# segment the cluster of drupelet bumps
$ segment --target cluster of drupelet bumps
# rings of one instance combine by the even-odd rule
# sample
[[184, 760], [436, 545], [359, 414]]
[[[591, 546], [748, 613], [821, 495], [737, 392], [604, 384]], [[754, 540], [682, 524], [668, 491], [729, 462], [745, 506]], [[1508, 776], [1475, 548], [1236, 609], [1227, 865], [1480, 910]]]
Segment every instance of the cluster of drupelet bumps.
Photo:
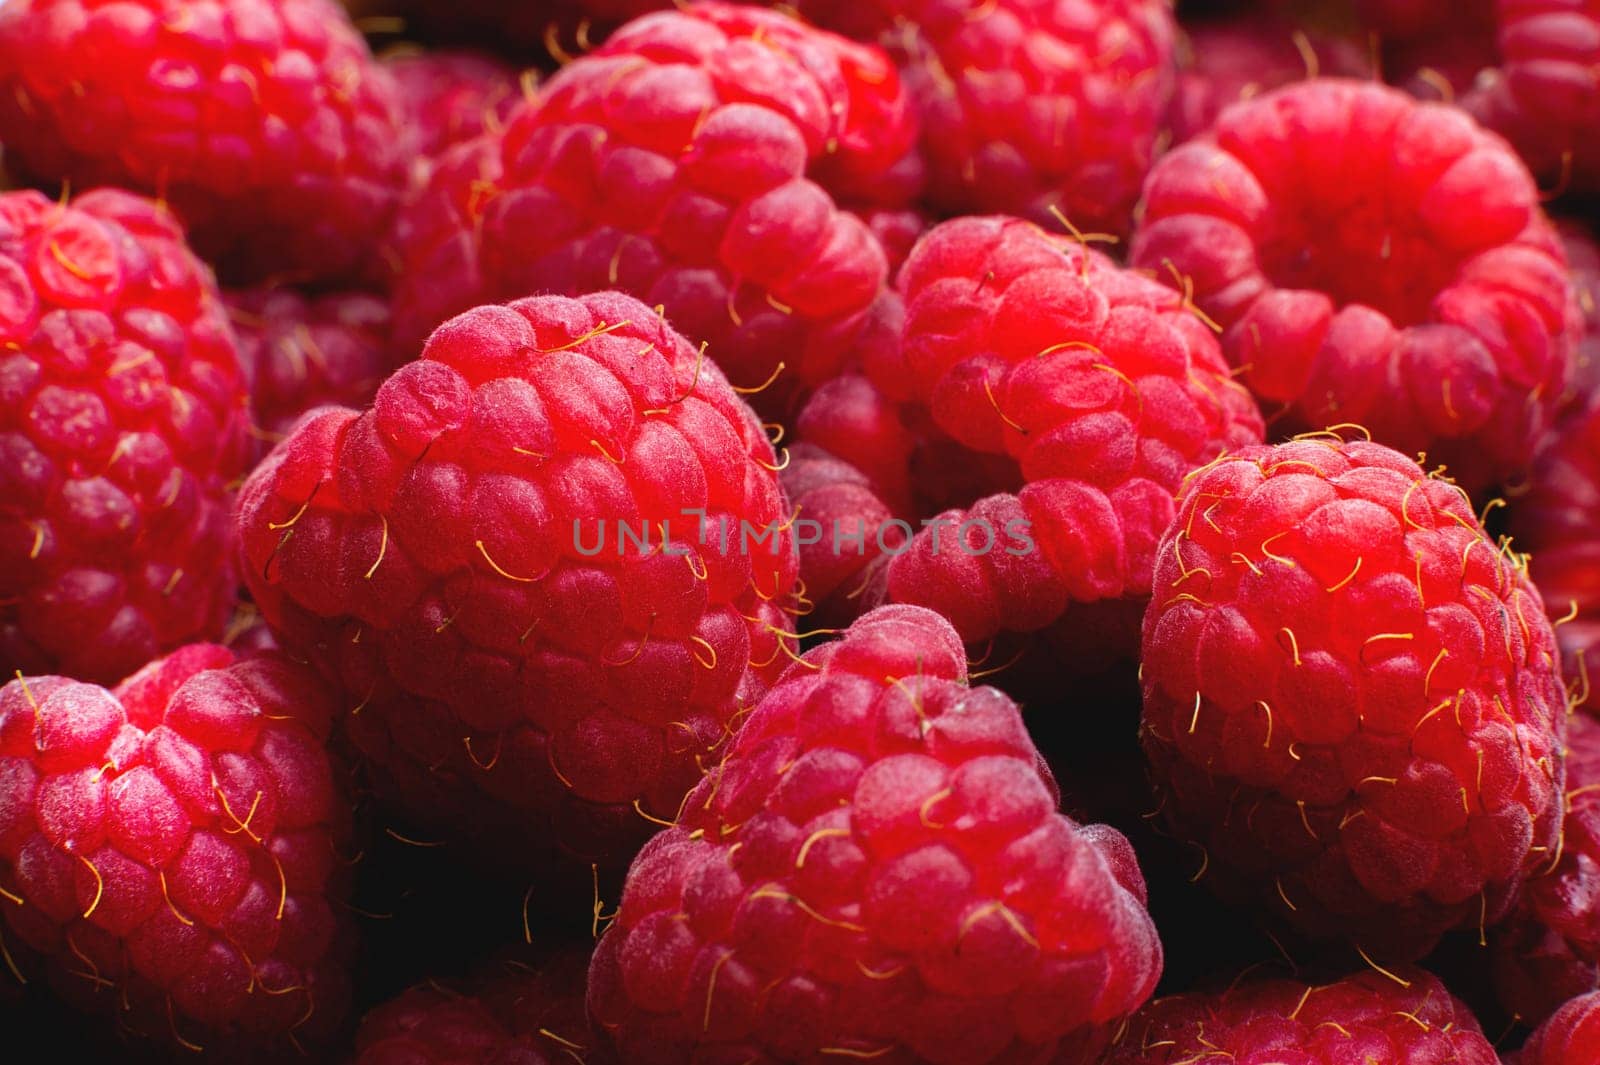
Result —
[[0, 811], [0, 1059], [642, 1065], [1597, 1065], [1600, 1061], [1600, 707], [1586, 658], [1600, 631], [1600, 15], [1599, 0], [874, 0], [773, 5], [645, 0], [9, 0], [0, 19]]

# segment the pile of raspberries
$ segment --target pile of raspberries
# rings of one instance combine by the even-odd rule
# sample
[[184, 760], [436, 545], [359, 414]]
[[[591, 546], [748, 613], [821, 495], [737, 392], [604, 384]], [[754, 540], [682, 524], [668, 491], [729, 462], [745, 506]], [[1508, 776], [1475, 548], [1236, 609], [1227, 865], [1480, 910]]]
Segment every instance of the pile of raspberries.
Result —
[[0, 1043], [24, 1060], [418, 1065], [1600, 1065], [1600, 0], [863, 0], [0, 0]]

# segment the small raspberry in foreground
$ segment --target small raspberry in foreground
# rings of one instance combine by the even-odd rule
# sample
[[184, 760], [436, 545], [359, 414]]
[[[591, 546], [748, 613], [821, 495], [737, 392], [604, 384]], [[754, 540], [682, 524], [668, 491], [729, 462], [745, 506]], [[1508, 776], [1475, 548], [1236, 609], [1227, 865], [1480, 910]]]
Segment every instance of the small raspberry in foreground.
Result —
[[158, 196], [181, 214], [199, 249], [234, 279], [251, 281], [282, 273], [345, 281], [362, 274], [372, 235], [385, 228], [403, 190], [406, 172], [398, 91], [334, 0], [124, 0], [115, 4], [82, 0], [14, 0], [0, 8], [0, 134], [10, 163], [37, 179], [84, 188], [113, 184]]
[[651, 309], [617, 292], [572, 299], [548, 296], [474, 309], [440, 326], [421, 354], [386, 380], [368, 412], [328, 407], [308, 418], [253, 472], [241, 495], [239, 522], [251, 595], [287, 649], [308, 656], [342, 685], [352, 712], [346, 724], [382, 795], [445, 838], [471, 840], [494, 862], [542, 865], [556, 847], [589, 861], [624, 862], [657, 822], [671, 818], [746, 706], [782, 668], [795, 596], [791, 514], [778, 483], [776, 458], [759, 422], [715, 366]]
[[0, 571], [0, 665], [29, 672], [57, 671], [109, 684], [184, 641], [220, 637], [236, 592], [230, 483], [243, 472], [248, 446], [247, 393], [235, 342], [212, 273], [189, 251], [175, 218], [155, 203], [123, 192], [100, 189], [62, 206], [33, 191], [0, 194]]
[[1143, 635], [1144, 745], [1169, 825], [1201, 851], [1199, 876], [1229, 899], [1248, 898], [1309, 936], [1344, 939], [1378, 957], [1418, 958], [1451, 927], [1483, 928], [1506, 915], [1523, 881], [1550, 863], [1561, 824], [1566, 706], [1554, 635], [1521, 561], [1486, 535], [1461, 490], [1386, 447], [1328, 436], [1236, 451], [1188, 479], [1159, 550]]
[[1600, 1058], [1600, 991], [1594, 991], [1569, 1001], [1538, 1029], [1521, 1050], [1507, 1059], [1510, 1065], [1589, 1065]]
[[1531, 176], [1509, 147], [1455, 108], [1425, 103], [1375, 83], [1324, 78], [1292, 85], [1227, 108], [1211, 132], [1180, 147], [1157, 163], [1145, 185], [1144, 211], [1132, 248], [1132, 263], [1175, 285], [1224, 328], [1224, 353], [1263, 404], [1282, 413], [1276, 427], [1292, 432], [1344, 423], [1363, 424], [1381, 443], [1443, 463], [1470, 492], [1523, 470], [1563, 399], [1570, 355], [1566, 262]]
[[1403, 965], [1390, 973], [1366, 972], [1319, 986], [1286, 979], [1246, 981], [1220, 994], [1189, 993], [1155, 1000], [1134, 1016], [1104, 1065], [1186, 1065], [1209, 1060], [1292, 1065], [1336, 1065], [1426, 1062], [1430, 1065], [1499, 1065], [1499, 1059], [1469, 1009], [1428, 972]]
[[53, 987], [80, 1007], [105, 1014], [125, 1030], [227, 1061], [286, 1059], [300, 1045], [316, 1045], [338, 1031], [348, 1005], [353, 926], [343, 902], [348, 885], [349, 800], [340, 795], [325, 746], [336, 706], [313, 673], [278, 655], [241, 659], [219, 646], [195, 643], [147, 666], [113, 691], [59, 677], [20, 678], [0, 689], [0, 906], [10, 940], [41, 956]]
[[1509, 918], [1489, 933], [1494, 954], [1497, 995], [1508, 1013], [1531, 1025], [1539, 1023], [1572, 997], [1600, 987], [1600, 720], [1582, 711], [1569, 717], [1566, 765], [1566, 809], [1560, 841], [1533, 878]]
[[591, 1018], [624, 1061], [664, 1064], [691, 1060], [805, 1062], [850, 1058], [946, 1065], [1045, 1060], [1070, 1065], [1097, 1061], [1120, 1021], [1150, 995], [1161, 969], [1161, 947], [1145, 907], [1145, 886], [1128, 841], [1107, 826], [1081, 827], [1057, 811], [1059, 796], [1014, 704], [996, 689], [968, 687], [963, 645], [946, 621], [921, 607], [889, 606], [873, 611], [790, 667], [746, 721], [727, 753], [688, 796], [677, 824], [650, 840], [630, 870], [619, 913], [597, 945], [587, 988]]

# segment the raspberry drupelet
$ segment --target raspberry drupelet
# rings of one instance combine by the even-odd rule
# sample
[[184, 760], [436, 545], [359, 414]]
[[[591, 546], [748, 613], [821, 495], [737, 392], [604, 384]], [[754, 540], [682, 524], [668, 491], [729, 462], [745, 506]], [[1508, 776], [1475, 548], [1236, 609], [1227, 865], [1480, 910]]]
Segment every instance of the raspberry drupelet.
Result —
[[1224, 328], [1223, 350], [1279, 428], [1292, 432], [1342, 423], [1361, 423], [1381, 442], [1410, 453], [1423, 450], [1473, 493], [1524, 468], [1562, 400], [1570, 356], [1566, 262], [1532, 178], [1508, 146], [1457, 109], [1423, 102], [1372, 82], [1317, 78], [1228, 107], [1212, 131], [1165, 156], [1149, 174], [1131, 262], [1176, 285]]
[[0, 135], [11, 163], [32, 177], [77, 188], [116, 185], [159, 196], [181, 215], [200, 251], [234, 281], [282, 275], [330, 280], [361, 279], [372, 271], [365, 261], [374, 235], [388, 225], [407, 176], [399, 91], [334, 0], [150, 0], [15, 0], [0, 9]]
[[342, 684], [352, 708], [346, 725], [383, 795], [418, 822], [513, 865], [537, 864], [558, 848], [589, 861], [624, 863], [657, 821], [670, 819], [738, 716], [792, 653], [785, 610], [797, 610], [790, 512], [779, 487], [773, 450], [758, 421], [715, 366], [646, 306], [616, 292], [578, 298], [542, 297], [469, 311], [437, 329], [421, 355], [383, 383], [369, 412], [328, 407], [305, 419], [250, 477], [242, 493], [239, 518], [249, 589], [286, 649], [306, 655]]
[[1174, 520], [1161, 541], [1143, 634], [1144, 746], [1168, 825], [1196, 847], [1200, 877], [1230, 900], [1247, 898], [1308, 937], [1345, 940], [1374, 957], [1420, 958], [1446, 930], [1489, 926], [1505, 916], [1525, 880], [1551, 863], [1562, 823], [1566, 705], [1554, 634], [1520, 559], [1487, 537], [1462, 491], [1385, 446], [1328, 436], [1232, 452], [1185, 481]]
[[127, 193], [101, 189], [62, 205], [32, 191], [0, 194], [0, 526], [0, 667], [32, 673], [56, 672], [110, 684], [182, 642], [220, 637], [236, 592], [230, 482], [243, 473], [248, 447], [247, 392], [233, 335], [212, 274], [188, 249], [175, 218], [157, 204]]
[[640, 1064], [697, 1061], [809, 1062], [847, 1058], [942, 1065], [1048, 1061], [1071, 1065], [1096, 1062], [1121, 1021], [1151, 994], [1161, 967], [1161, 948], [1145, 906], [1145, 885], [1127, 840], [1107, 826], [1080, 826], [1057, 811], [1059, 796], [1014, 704], [995, 688], [969, 687], [963, 646], [947, 622], [923, 608], [894, 605], [874, 610], [791, 666], [746, 721], [727, 753], [689, 795], [677, 823], [648, 843], [631, 867], [618, 914], [597, 945], [589, 976], [589, 1008], [597, 1032], [623, 1060]]
[[771, 415], [786, 411], [791, 397], [838, 374], [860, 345], [872, 343], [887, 276], [885, 254], [864, 222], [840, 203], [898, 206], [879, 181], [902, 161], [915, 142], [915, 120], [888, 56], [770, 11], [707, 2], [634, 20], [594, 51], [568, 64], [511, 114], [505, 130], [441, 159], [433, 179], [398, 223], [395, 311], [398, 341], [417, 340], [442, 319], [473, 304], [543, 292], [569, 294], [616, 288], [663, 308], [672, 325], [696, 341], [709, 341], [711, 357]]
[[1593, 991], [1569, 1001], [1539, 1028], [1519, 1052], [1507, 1058], [1509, 1065], [1588, 1065], [1600, 1056], [1600, 991]]
[[489, 55], [467, 50], [400, 50], [383, 56], [381, 61], [396, 81], [406, 118], [407, 155], [419, 156], [425, 175], [426, 161], [456, 144], [501, 127], [525, 91], [513, 66]]
[[337, 703], [313, 672], [276, 654], [240, 659], [217, 645], [193, 644], [147, 666], [113, 690], [56, 676], [20, 678], [0, 689], [0, 918], [22, 972], [40, 966], [62, 996], [178, 1053], [203, 1050], [219, 1061], [281, 1061], [338, 1033], [348, 1006], [353, 925], [348, 909], [350, 811], [325, 748]]
[[1245, 980], [1220, 993], [1185, 993], [1153, 1001], [1131, 1019], [1104, 1065], [1188, 1065], [1208, 1060], [1295, 1065], [1349, 1065], [1354, 1062], [1383, 1063], [1426, 1062], [1438, 1065], [1499, 1065], [1499, 1059], [1470, 1010], [1427, 971], [1399, 965], [1391, 972], [1366, 972], [1317, 986], [1290, 979]]

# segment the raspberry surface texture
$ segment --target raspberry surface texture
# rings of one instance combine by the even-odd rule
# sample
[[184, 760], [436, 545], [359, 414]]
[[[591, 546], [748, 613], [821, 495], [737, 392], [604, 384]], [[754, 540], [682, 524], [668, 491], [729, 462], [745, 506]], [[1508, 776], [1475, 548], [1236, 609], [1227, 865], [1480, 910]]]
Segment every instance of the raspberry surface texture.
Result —
[[1156, 1000], [1135, 1015], [1104, 1065], [1180, 1065], [1207, 1060], [1315, 1065], [1349, 1065], [1356, 1062], [1446, 1065], [1499, 1065], [1499, 1058], [1471, 1012], [1432, 975], [1414, 967], [1400, 967], [1391, 976], [1370, 971], [1318, 986], [1288, 979], [1245, 981], [1220, 994], [1186, 993]]
[[420, 359], [401, 368], [380, 387], [372, 410], [325, 409], [303, 421], [251, 476], [242, 493], [239, 518], [249, 588], [286, 648], [309, 656], [341, 683], [351, 704], [348, 732], [376, 775], [379, 791], [414, 818], [510, 862], [543, 860], [554, 846], [593, 861], [625, 861], [657, 820], [670, 819], [740, 712], [781, 667], [794, 589], [795, 553], [773, 451], [757, 419], [717, 370], [651, 309], [619, 293], [540, 298], [470, 310], [435, 331]]
[[516, 71], [511, 65], [486, 54], [470, 51], [400, 51], [382, 57], [382, 62], [395, 80], [405, 114], [408, 154], [432, 157], [461, 142], [501, 127], [523, 94]]
[[1522, 470], [1562, 399], [1570, 356], [1566, 263], [1532, 178], [1509, 147], [1454, 108], [1424, 103], [1374, 83], [1320, 78], [1286, 87], [1226, 109], [1211, 132], [1180, 147], [1157, 163], [1145, 185], [1144, 213], [1132, 247], [1132, 263], [1182, 287], [1223, 328], [1223, 349], [1243, 380], [1288, 432], [1359, 423], [1385, 444], [1441, 462], [1471, 492]]
[[24, 967], [37, 960], [60, 995], [115, 1020], [120, 1028], [166, 1044], [176, 1053], [203, 1049], [220, 1061], [282, 1060], [337, 1033], [348, 1005], [353, 926], [344, 902], [348, 879], [349, 803], [339, 792], [326, 747], [336, 702], [313, 673], [278, 655], [240, 659], [220, 646], [195, 643], [147, 666], [114, 690], [53, 676], [20, 678], [0, 689], [0, 875], [5, 933]]
[[1161, 947], [1145, 907], [1145, 885], [1127, 840], [1107, 826], [1081, 827], [1057, 811], [1059, 795], [1012, 702], [996, 689], [968, 686], [963, 646], [950, 626], [930, 610], [894, 605], [871, 612], [790, 667], [747, 720], [727, 755], [689, 795], [677, 824], [650, 841], [631, 867], [619, 912], [597, 946], [589, 977], [589, 1009], [598, 1031], [625, 1061], [644, 1063], [707, 1060], [797, 1062], [843, 1057], [910, 1063], [1095, 1062], [1122, 1019], [1149, 996], [1161, 969]]
[[321, 404], [366, 407], [389, 369], [388, 342], [389, 309], [385, 300], [362, 293], [340, 293], [308, 297], [291, 289], [265, 288], [228, 291], [224, 297], [237, 338], [243, 366], [250, 381], [251, 410], [261, 451], [283, 437], [301, 414]]
[[1541, 1022], [1569, 999], [1600, 987], [1600, 721], [1584, 711], [1569, 717], [1565, 819], [1559, 847], [1539, 869], [1508, 919], [1491, 932], [1498, 997], [1507, 1012], [1530, 1025]]
[[340, 280], [365, 273], [364, 256], [398, 203], [406, 173], [399, 92], [334, 0], [15, 0], [0, 9], [0, 139], [7, 147], [7, 163], [42, 181], [69, 182], [73, 189], [115, 184], [161, 197], [180, 213], [201, 253], [221, 263], [224, 274], [246, 281], [277, 274]]
[[1569, 1001], [1537, 1030], [1520, 1052], [1509, 1056], [1509, 1065], [1586, 1065], [1600, 1057], [1600, 991], [1594, 991]]
[[1570, 393], [1580, 404], [1600, 392], [1600, 244], [1596, 243], [1591, 228], [1579, 222], [1563, 219], [1557, 225], [1569, 266], [1571, 290], [1577, 305], [1579, 337], [1574, 346], [1573, 371]]
[[712, 3], [632, 21], [597, 50], [570, 63], [513, 112], [503, 133], [441, 162], [430, 185], [399, 221], [395, 305], [397, 339], [418, 339], [445, 317], [477, 303], [551, 291], [566, 294], [617, 288], [663, 308], [675, 327], [708, 350], [733, 382], [753, 390], [764, 412], [785, 411], [789, 398], [836, 375], [870, 337], [887, 276], [886, 257], [864, 222], [836, 201], [887, 198], [878, 178], [903, 160], [915, 140], [915, 119], [888, 56], [773, 12]]
[[945, 222], [921, 239], [898, 278], [906, 312], [902, 341], [892, 358], [869, 361], [868, 373], [919, 440], [910, 475], [920, 527], [910, 545], [887, 560], [886, 595], [894, 601], [922, 604], [945, 614], [967, 642], [987, 640], [1002, 630], [1034, 631], [1055, 623], [1072, 604], [1127, 598], [1139, 605], [1148, 593], [1156, 543], [1174, 514], [1173, 497], [1185, 475], [1229, 448], [1259, 443], [1262, 429], [1255, 403], [1231, 380], [1214, 336], [1169, 288], [1114, 265], [1101, 253], [1019, 219], [988, 217]]
[[236, 591], [229, 483], [243, 472], [248, 444], [247, 395], [236, 346], [213, 276], [189, 251], [174, 217], [155, 203], [126, 193], [100, 189], [62, 205], [34, 192], [0, 193], [0, 598], [0, 667], [37, 673], [56, 671], [109, 684], [183, 642], [220, 636]]
[[1143, 625], [1143, 742], [1169, 826], [1201, 851], [1199, 875], [1227, 898], [1246, 898], [1309, 937], [1347, 940], [1375, 957], [1420, 957], [1446, 929], [1490, 925], [1505, 915], [1523, 881], [1552, 862], [1562, 815], [1566, 699], [1551, 626], [1517, 556], [1508, 556], [1485, 534], [1463, 492], [1386, 447], [1326, 437], [1238, 451], [1189, 479], [1157, 554], [1153, 594]]

